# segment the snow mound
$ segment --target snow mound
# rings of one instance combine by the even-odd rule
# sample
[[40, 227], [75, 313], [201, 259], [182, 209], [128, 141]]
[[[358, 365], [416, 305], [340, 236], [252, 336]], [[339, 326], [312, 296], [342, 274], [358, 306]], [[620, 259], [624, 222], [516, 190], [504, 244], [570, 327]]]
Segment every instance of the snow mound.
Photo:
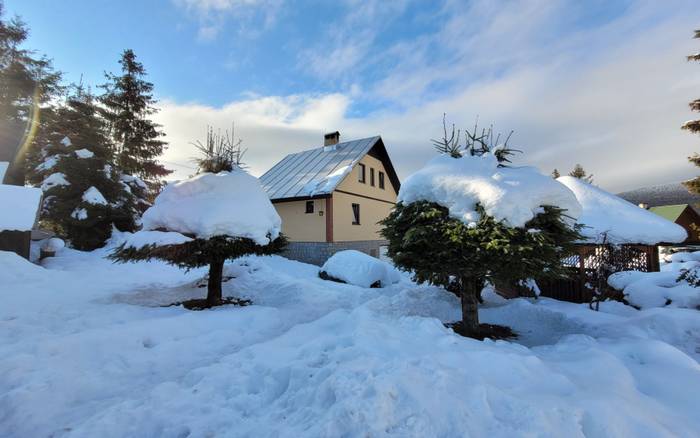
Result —
[[78, 158], [85, 159], [94, 157], [94, 153], [91, 151], [87, 149], [83, 148], [84, 149], [76, 150], [75, 153]]
[[[5, 251], [0, 251], [0, 265], [3, 269], [0, 269], [0, 284], [5, 285], [16, 283], [21, 283], [25, 281], [43, 277], [47, 273], [45, 269], [32, 263], [13, 252]], [[5, 292], [4, 288], [0, 287], [0, 292]]]
[[658, 307], [700, 308], [700, 289], [692, 286], [684, 281], [678, 281], [679, 271], [652, 272], [624, 271], [612, 274], [608, 279], [608, 284], [615, 289], [623, 291], [626, 299], [632, 304], [643, 309]]
[[696, 251], [692, 252], [679, 252], [668, 255], [664, 257], [664, 261], [671, 263], [678, 263], [689, 262], [700, 261], [700, 251]]
[[480, 220], [476, 208], [477, 203], [483, 207], [488, 215], [513, 227], [522, 227], [539, 213], [542, 206], [556, 206], [565, 210], [567, 215], [574, 218], [578, 217], [581, 208], [572, 192], [548, 176], [543, 175], [534, 167], [498, 167], [497, 159], [491, 153], [480, 156], [465, 156], [457, 159], [447, 155], [440, 155], [429, 161], [425, 167], [408, 177], [401, 187], [398, 197], [399, 201], [407, 204], [422, 200], [434, 202], [448, 208], [451, 216], [470, 225]]
[[96, 187], [92, 186], [83, 193], [82, 200], [90, 204], [97, 205], [107, 205], [107, 201], [99, 190]]
[[45, 251], [56, 252], [64, 248], [66, 243], [60, 238], [52, 237], [43, 242], [40, 248]]
[[585, 226], [581, 233], [591, 242], [601, 241], [603, 232], [607, 234], [607, 242], [615, 244], [633, 243], [646, 244], [655, 244], [660, 242], [675, 243], [684, 241], [687, 237], [686, 231], [680, 226], [657, 215], [628, 202], [621, 198], [574, 177], [568, 176], [562, 176], [556, 180], [572, 190], [582, 207], [582, 212], [577, 221]]
[[71, 185], [65, 178], [65, 174], [58, 172], [52, 174], [45, 178], [41, 185], [41, 190], [46, 191], [56, 186]]
[[263, 246], [279, 236], [281, 225], [281, 219], [257, 179], [241, 169], [232, 172], [206, 173], [169, 185], [159, 194], [154, 203], [143, 215], [143, 230], [164, 229], [197, 236], [201, 238], [208, 238], [219, 235], [226, 235], [234, 237], [250, 238], [258, 244]]
[[390, 264], [361, 252], [354, 250], [344, 250], [336, 253], [328, 259], [319, 271], [326, 274], [330, 277], [354, 285], [367, 288], [376, 283], [383, 287], [399, 282], [400, 278], [399, 272]]
[[0, 231], [9, 230], [24, 231], [31, 230], [34, 225], [42, 195], [42, 191], [37, 188], [0, 184], [0, 203], [3, 207], [0, 217]]
[[143, 231], [143, 230], [132, 234], [130, 233], [124, 233], [124, 248], [134, 248], [138, 249], [147, 246], [153, 245], [157, 246], [174, 245], [185, 243], [193, 240], [193, 239], [176, 232], [150, 231]]

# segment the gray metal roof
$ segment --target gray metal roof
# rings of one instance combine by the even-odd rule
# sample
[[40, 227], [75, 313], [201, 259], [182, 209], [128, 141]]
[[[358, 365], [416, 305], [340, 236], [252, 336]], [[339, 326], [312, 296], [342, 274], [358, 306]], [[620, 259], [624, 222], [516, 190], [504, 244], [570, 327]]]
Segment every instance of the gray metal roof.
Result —
[[379, 136], [339, 143], [329, 147], [321, 147], [288, 155], [260, 177], [260, 182], [272, 200], [325, 195], [330, 194], [359, 160], [380, 140]]

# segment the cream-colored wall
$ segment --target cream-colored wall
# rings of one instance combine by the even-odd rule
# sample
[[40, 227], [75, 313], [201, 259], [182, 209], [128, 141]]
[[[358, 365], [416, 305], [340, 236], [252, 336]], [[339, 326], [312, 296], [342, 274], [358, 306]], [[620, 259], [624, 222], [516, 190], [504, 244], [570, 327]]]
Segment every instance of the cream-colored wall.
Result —
[[[365, 165], [365, 183], [358, 182], [359, 172], [359, 167], [356, 163], [351, 173], [347, 175], [335, 190], [339, 190], [362, 195], [389, 201], [395, 203], [397, 195], [392, 185], [381, 161], [366, 154], [359, 162]], [[379, 170], [385, 174], [385, 189], [379, 189]], [[375, 185], [373, 188], [370, 184], [370, 168], [375, 168]]]
[[[305, 214], [306, 208], [306, 201], [300, 201], [282, 202], [273, 204], [282, 220], [282, 232], [292, 241], [315, 242], [326, 242], [326, 199], [316, 199], [314, 202], [314, 213]], [[319, 217], [319, 211], [323, 211], [324, 215]]]
[[[382, 239], [379, 232], [382, 226], [377, 223], [387, 217], [394, 205], [390, 203], [338, 192], [333, 192], [333, 241], [348, 241], [373, 240]], [[353, 219], [352, 203], [356, 203], [360, 205], [360, 225], [352, 225]]]

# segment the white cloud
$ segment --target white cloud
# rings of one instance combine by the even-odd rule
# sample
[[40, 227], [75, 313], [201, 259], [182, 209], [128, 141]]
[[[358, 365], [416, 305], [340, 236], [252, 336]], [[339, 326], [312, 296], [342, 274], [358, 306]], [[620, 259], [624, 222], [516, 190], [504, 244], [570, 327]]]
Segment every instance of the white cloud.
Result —
[[281, 0], [173, 0], [176, 5], [194, 14], [199, 23], [198, 36], [200, 40], [209, 41], [216, 39], [225, 26], [231, 26], [241, 35], [249, 37], [255, 37], [263, 30], [268, 28], [274, 23], [281, 4]]
[[[460, 126], [470, 126], [477, 116], [486, 123], [494, 121], [501, 130], [516, 129], [512, 142], [526, 151], [518, 162], [536, 165], [548, 173], [555, 167], [564, 172], [580, 162], [605, 189], [620, 190], [692, 177], [697, 171], [685, 161], [687, 156], [700, 148], [700, 139], [679, 129], [680, 124], [691, 117], [686, 102], [700, 96], [700, 65], [686, 63], [685, 54], [697, 51], [697, 42], [690, 39], [698, 17], [679, 13], [658, 17], [659, 6], [653, 3], [630, 9], [618, 19], [593, 29], [573, 32], [551, 40], [550, 46], [541, 46], [543, 36], [537, 31], [561, 15], [561, 8], [550, 9], [540, 14], [532, 3], [500, 13], [486, 3], [475, 3], [481, 10], [468, 12], [485, 22], [479, 33], [453, 25], [451, 20], [438, 33], [395, 45], [388, 53], [399, 54], [396, 67], [387, 71], [383, 79], [371, 84], [353, 83], [351, 94], [272, 96], [251, 96], [219, 108], [165, 101], [159, 117], [172, 143], [165, 160], [185, 163], [194, 152], [186, 143], [203, 137], [207, 123], [224, 129], [235, 119], [239, 133], [249, 149], [248, 161], [254, 174], [260, 174], [286, 154], [321, 144], [322, 132], [340, 129], [343, 140], [381, 134], [402, 177], [414, 171], [433, 154], [429, 140], [440, 134], [442, 112]], [[383, 109], [356, 117], [351, 105], [373, 98], [391, 103]], [[456, 55], [430, 62], [436, 44], [447, 44]], [[442, 93], [429, 92], [436, 82], [450, 80], [450, 86]], [[453, 20], [464, 20], [465, 16], [453, 16]], [[510, 33], [510, 27], [525, 27]], [[528, 17], [524, 25], [517, 17]]]

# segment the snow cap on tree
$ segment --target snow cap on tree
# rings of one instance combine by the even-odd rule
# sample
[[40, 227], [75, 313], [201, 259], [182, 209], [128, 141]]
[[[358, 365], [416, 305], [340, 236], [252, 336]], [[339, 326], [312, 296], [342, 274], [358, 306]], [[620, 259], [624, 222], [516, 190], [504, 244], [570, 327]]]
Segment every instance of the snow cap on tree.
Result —
[[183, 181], [168, 185], [156, 198], [153, 206], [144, 213], [142, 220], [143, 230], [156, 230], [163, 229], [174, 231], [204, 239], [222, 235], [233, 237], [249, 238], [259, 245], [266, 245], [279, 236], [281, 228], [281, 219], [257, 179], [239, 168], [230, 172], [204, 173]]
[[485, 153], [481, 155], [465, 155], [458, 158], [445, 154], [438, 155], [432, 159], [421, 169], [408, 177], [402, 185], [398, 195], [398, 201], [407, 204], [418, 201], [427, 201], [436, 203], [449, 209], [450, 215], [473, 227], [481, 218], [477, 210], [477, 204], [481, 206], [487, 215], [512, 227], [522, 227], [542, 211], [542, 206], [552, 206], [565, 210], [565, 215], [572, 219], [577, 218], [582, 210], [572, 190], [548, 176], [543, 175], [535, 167], [499, 167], [499, 162], [493, 154]]

